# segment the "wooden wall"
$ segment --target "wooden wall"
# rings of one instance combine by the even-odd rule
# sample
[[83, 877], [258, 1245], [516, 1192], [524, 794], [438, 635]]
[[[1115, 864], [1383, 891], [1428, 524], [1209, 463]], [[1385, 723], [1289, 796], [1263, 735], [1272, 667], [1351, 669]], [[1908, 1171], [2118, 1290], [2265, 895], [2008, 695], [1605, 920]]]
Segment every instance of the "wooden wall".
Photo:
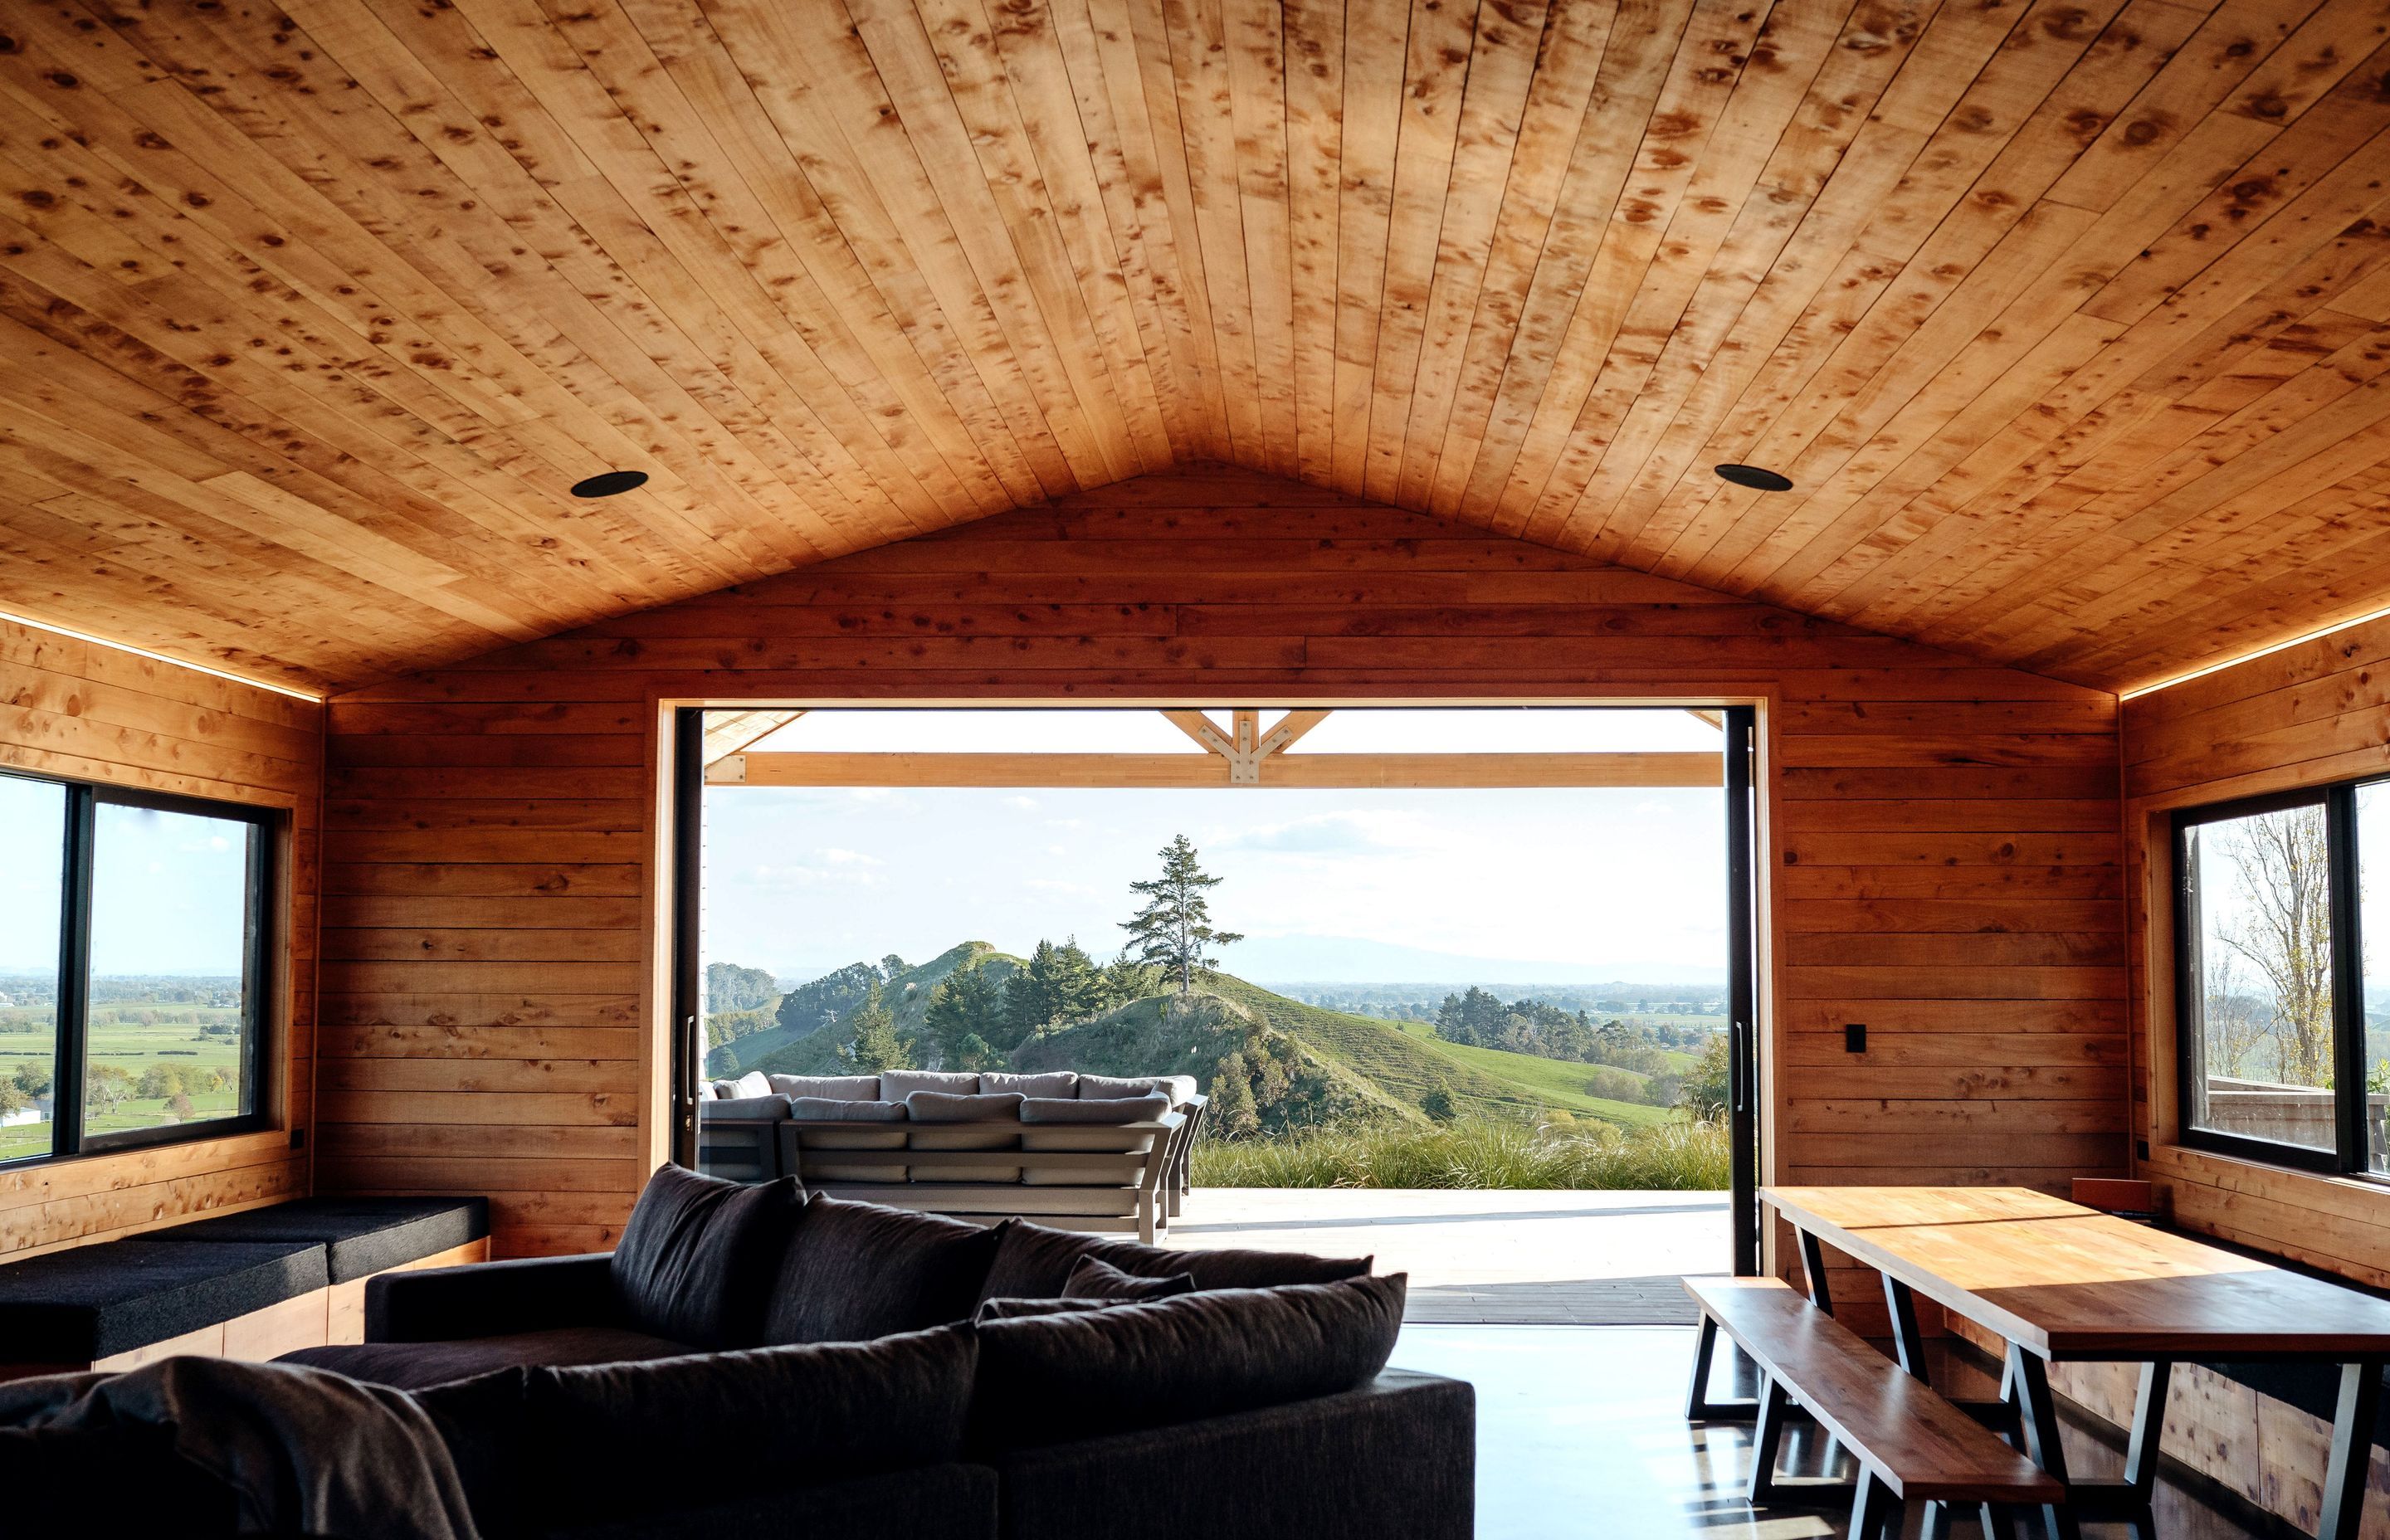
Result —
[[[650, 1000], [657, 702], [675, 699], [1284, 701], [1458, 697], [1760, 699], [1767, 705], [1771, 994], [1780, 1107], [1778, 1174], [1784, 1181], [2023, 1182], [2047, 1186], [2125, 1167], [2125, 982], [2113, 697], [1255, 474], [1211, 467], [1151, 476], [524, 646], [330, 701], [320, 1181], [327, 1189], [494, 1188], [502, 1251], [608, 1245], [661, 1141], [644, 1088], [662, 1028]], [[1868, 1055], [1843, 1052], [1844, 1022], [1870, 1023]]]
[[272, 1094], [284, 1114], [282, 1129], [0, 1172], [0, 1258], [122, 1236], [209, 1212], [229, 1211], [304, 1194], [308, 1186], [309, 1153], [292, 1149], [287, 1129], [311, 1127], [316, 868], [321, 791], [322, 708], [316, 704], [0, 620], [0, 768], [283, 808], [293, 815], [283, 887], [290, 910], [283, 985], [288, 1029]]

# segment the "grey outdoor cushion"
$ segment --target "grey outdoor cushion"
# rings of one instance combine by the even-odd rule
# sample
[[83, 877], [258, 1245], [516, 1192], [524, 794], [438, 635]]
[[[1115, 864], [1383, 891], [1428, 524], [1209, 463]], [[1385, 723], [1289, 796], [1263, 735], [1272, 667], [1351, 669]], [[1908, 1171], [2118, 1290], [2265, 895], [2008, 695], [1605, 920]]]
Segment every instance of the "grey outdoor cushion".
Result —
[[1192, 1076], [1168, 1075], [1123, 1077], [1083, 1074], [1078, 1077], [1077, 1095], [1081, 1099], [1097, 1100], [1143, 1097], [1158, 1091], [1170, 1097], [1174, 1105], [1184, 1104], [1197, 1093], [1197, 1083]]
[[903, 1103], [874, 1100], [851, 1100], [815, 1097], [799, 1097], [789, 1099], [790, 1115], [797, 1122], [878, 1122], [899, 1123], [908, 1120], [907, 1110]]
[[488, 1200], [485, 1197], [428, 1198], [311, 1197], [148, 1232], [144, 1239], [173, 1241], [318, 1242], [326, 1247], [328, 1281], [339, 1284], [456, 1249], [489, 1235]]
[[1019, 1123], [1024, 1099], [1020, 1094], [958, 1095], [919, 1090], [907, 1096], [904, 1103], [910, 1120], [916, 1123]]
[[774, 1094], [767, 1076], [760, 1071], [751, 1071], [730, 1083], [726, 1093], [717, 1086], [717, 1093], [725, 1099], [765, 1097]]
[[980, 1077], [976, 1072], [950, 1072], [889, 1071], [880, 1076], [880, 1098], [893, 1102], [905, 1102], [913, 1093], [924, 1091], [950, 1095], [973, 1095], [980, 1090]]
[[1156, 1121], [1173, 1110], [1169, 1096], [1157, 1092], [1139, 1097], [1083, 1100], [1056, 1097], [1028, 1097], [1022, 1101], [1019, 1116], [1022, 1123], [1068, 1124], [1116, 1124]]
[[853, 1076], [810, 1076], [770, 1074], [766, 1077], [775, 1093], [793, 1097], [817, 1097], [840, 1100], [878, 1100], [880, 1097], [880, 1077], [873, 1075]]
[[708, 1121], [782, 1121], [790, 1116], [789, 1098], [784, 1096], [772, 1096], [714, 1099], [701, 1103], [700, 1115]]
[[1035, 1073], [983, 1072], [980, 1077], [980, 1092], [992, 1094], [1017, 1093], [1028, 1097], [1074, 1097], [1079, 1077], [1075, 1072], [1061, 1071]]
[[1105, 1309], [982, 1322], [971, 1420], [973, 1444], [991, 1452], [1045, 1445], [1211, 1418], [1350, 1391], [1368, 1383], [1384, 1367], [1400, 1329], [1407, 1279], [1397, 1275], [1333, 1283], [1204, 1291]]

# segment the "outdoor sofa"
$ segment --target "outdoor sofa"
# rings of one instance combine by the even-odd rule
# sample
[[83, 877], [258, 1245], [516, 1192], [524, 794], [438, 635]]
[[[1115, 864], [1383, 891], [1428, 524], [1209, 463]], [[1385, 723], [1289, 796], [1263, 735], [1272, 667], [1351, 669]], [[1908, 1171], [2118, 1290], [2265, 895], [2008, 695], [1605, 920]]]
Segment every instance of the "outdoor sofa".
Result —
[[[385, 1275], [367, 1290], [367, 1343], [288, 1354], [285, 1391], [337, 1405], [339, 1385], [359, 1387], [386, 1427], [389, 1396], [429, 1415], [430, 1452], [460, 1480], [474, 1528], [488, 1540], [596, 1540], [601, 1536], [906, 1536], [909, 1540], [1464, 1540], [1473, 1526], [1474, 1392], [1463, 1382], [1384, 1368], [1401, 1322], [1405, 1281], [1357, 1261], [1241, 1251], [1176, 1251], [1008, 1220], [988, 1227], [900, 1209], [804, 1195], [793, 1180], [738, 1186], [668, 1167], [650, 1180], [614, 1252]], [[189, 1465], [225, 1432], [114, 1426], [0, 1430], [0, 1461], [32, 1513], [84, 1495], [53, 1487], [103, 1467], [127, 1494], [173, 1493], [186, 1535], [228, 1534], [232, 1505]], [[297, 1443], [263, 1462], [276, 1483], [355, 1480], [358, 1444], [330, 1426], [267, 1415], [264, 1434]]]
[[1190, 1155], [1206, 1104], [1191, 1075], [1115, 1077], [1063, 1072], [1027, 1073], [890, 1071], [878, 1075], [792, 1076], [752, 1072], [737, 1081], [710, 1082], [700, 1089], [700, 1169], [713, 1175], [750, 1182], [796, 1175], [812, 1191], [983, 1220], [1017, 1215], [1075, 1230], [1133, 1233], [1150, 1243], [1178, 1213], [1189, 1182]]

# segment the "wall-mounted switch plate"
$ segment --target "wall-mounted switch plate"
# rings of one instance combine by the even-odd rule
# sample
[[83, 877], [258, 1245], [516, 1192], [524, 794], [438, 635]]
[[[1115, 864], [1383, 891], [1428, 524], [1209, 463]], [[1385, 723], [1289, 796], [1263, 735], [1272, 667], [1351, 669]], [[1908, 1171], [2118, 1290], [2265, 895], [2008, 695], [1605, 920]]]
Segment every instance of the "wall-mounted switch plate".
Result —
[[1864, 1054], [1867, 1050], [1867, 1027], [1865, 1023], [1846, 1023], [1844, 1028], [1846, 1052], [1853, 1054]]

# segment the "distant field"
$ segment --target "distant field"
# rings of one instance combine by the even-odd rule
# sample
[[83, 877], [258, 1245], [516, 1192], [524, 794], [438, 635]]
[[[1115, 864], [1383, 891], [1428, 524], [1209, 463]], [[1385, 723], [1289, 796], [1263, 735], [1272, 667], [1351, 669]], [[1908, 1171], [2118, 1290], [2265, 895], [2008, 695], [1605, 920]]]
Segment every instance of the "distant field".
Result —
[[[90, 1064], [121, 1068], [136, 1082], [153, 1064], [223, 1074], [228, 1084], [213, 1092], [194, 1087], [186, 1090], [193, 1106], [189, 1122], [233, 1115], [238, 1110], [239, 1039], [202, 1033], [201, 1025], [238, 1021], [236, 1008], [181, 1005], [142, 1006], [97, 1006], [92, 1011]], [[21, 1007], [0, 1011], [0, 1079], [11, 1075], [18, 1065], [29, 1061], [48, 1062], [54, 1053], [49, 1033], [6, 1031], [6, 1024], [32, 1020], [33, 1012]], [[109, 1113], [92, 1112], [86, 1119], [86, 1131], [96, 1134], [153, 1127], [176, 1121], [164, 1097], [126, 1097]], [[0, 1161], [48, 1153], [52, 1138], [49, 1122], [0, 1127]], [[138, 1019], [145, 1012], [167, 1019], [146, 1024]]]
[[[1598, 1067], [1446, 1041], [1424, 1023], [1399, 1023], [1403, 1031], [1433, 1051], [1460, 1066], [1505, 1082], [1524, 1096], [1547, 1106], [1625, 1125], [1647, 1126], [1666, 1121], [1671, 1114], [1667, 1109], [1587, 1095], [1584, 1087]], [[1638, 1080], [1646, 1078], [1623, 1070], [1608, 1070]]]

